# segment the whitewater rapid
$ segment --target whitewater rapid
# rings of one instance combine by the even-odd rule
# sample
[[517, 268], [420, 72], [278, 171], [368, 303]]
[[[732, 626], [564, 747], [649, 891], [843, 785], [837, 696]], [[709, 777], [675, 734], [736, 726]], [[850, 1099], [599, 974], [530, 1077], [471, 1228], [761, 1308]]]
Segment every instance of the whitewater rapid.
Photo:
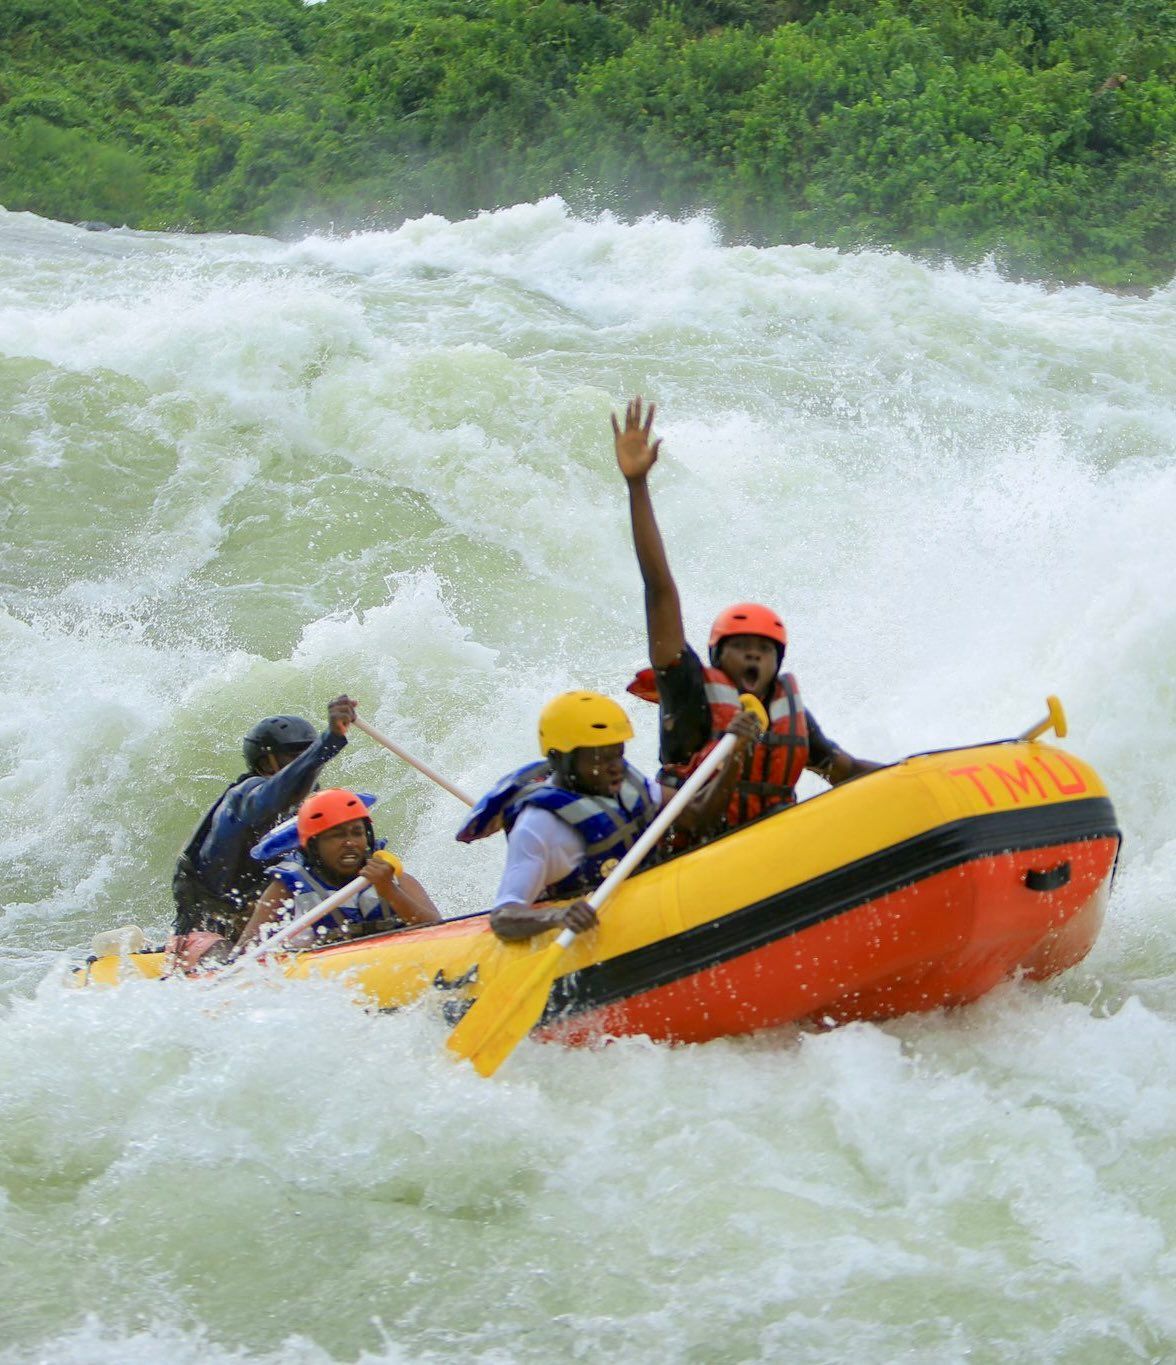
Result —
[[[1176, 1359], [1176, 801], [1174, 789], [1176, 286], [1139, 299], [1020, 283], [889, 254], [724, 246], [707, 221], [582, 219], [551, 199], [456, 223], [429, 217], [388, 232], [298, 241], [87, 231], [0, 211], [0, 1362], [529, 1360], [610, 1355], [665, 1361], [1163, 1361]], [[591, 1053], [525, 1044], [492, 1084], [445, 1063], [436, 1018], [367, 1015], [334, 983], [277, 985], [207, 1008], [180, 986], [68, 994], [61, 979], [97, 931], [130, 921], [164, 934], [173, 855], [205, 806], [239, 770], [239, 736], [260, 715], [285, 710], [323, 719], [328, 698], [348, 689], [374, 725], [472, 792], [532, 755], [536, 710], [551, 693], [579, 684], [619, 695], [645, 654], [642, 601], [608, 418], [634, 392], [656, 401], [664, 451], [651, 484], [693, 641], [729, 600], [772, 601], [790, 625], [790, 661], [824, 730], [857, 755], [880, 759], [1019, 732], [1061, 695], [1077, 752], [1109, 785], [1125, 840], [1106, 928], [1090, 959], [1053, 984], [1010, 983], [973, 1008], [885, 1025], [775, 1034], [673, 1050], [631, 1041]], [[496, 883], [499, 847], [457, 848], [455, 799], [356, 735], [332, 775], [381, 796], [376, 824], [449, 915], [480, 909]], [[630, 699], [638, 767], [656, 767], [654, 710]]]

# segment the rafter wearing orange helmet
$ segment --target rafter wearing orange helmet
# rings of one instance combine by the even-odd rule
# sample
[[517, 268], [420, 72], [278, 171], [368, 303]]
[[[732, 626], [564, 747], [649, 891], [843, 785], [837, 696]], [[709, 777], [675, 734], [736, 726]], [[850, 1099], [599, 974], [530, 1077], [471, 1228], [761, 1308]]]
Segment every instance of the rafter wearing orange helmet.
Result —
[[297, 947], [388, 932], [411, 925], [437, 923], [441, 916], [418, 880], [404, 873], [402, 864], [377, 841], [366, 804], [351, 790], [336, 788], [314, 793], [298, 807], [297, 826], [300, 847], [267, 869], [270, 880], [236, 946], [240, 951], [261, 935], [264, 926], [281, 919], [301, 917], [355, 878], [364, 877], [369, 884], [291, 943]]
[[834, 783], [864, 774], [882, 765], [856, 758], [828, 739], [803, 705], [795, 676], [781, 671], [788, 642], [786, 626], [777, 612], [758, 603], [738, 603], [719, 613], [708, 638], [708, 667], [686, 641], [679, 596], [655, 517], [647, 477], [657, 459], [662, 441], [653, 439], [654, 405], [644, 409], [639, 397], [628, 402], [623, 426], [612, 416], [616, 460], [628, 486], [633, 539], [644, 584], [650, 667], [640, 672], [627, 689], [637, 697], [660, 704], [660, 779], [669, 786], [682, 781], [703, 759], [738, 706], [738, 693], [752, 692], [768, 710], [769, 727], [747, 758], [725, 814], [728, 826], [738, 825], [764, 812], [796, 801], [796, 782], [807, 767]]

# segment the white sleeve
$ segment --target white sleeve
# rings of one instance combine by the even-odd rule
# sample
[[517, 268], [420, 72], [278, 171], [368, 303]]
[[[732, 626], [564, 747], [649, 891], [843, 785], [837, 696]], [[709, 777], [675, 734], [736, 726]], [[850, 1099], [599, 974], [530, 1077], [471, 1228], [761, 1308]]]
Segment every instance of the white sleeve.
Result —
[[532, 905], [547, 886], [560, 880], [574, 869], [583, 856], [584, 840], [552, 813], [536, 808], [523, 810], [507, 841], [507, 858], [492, 908], [507, 904]]

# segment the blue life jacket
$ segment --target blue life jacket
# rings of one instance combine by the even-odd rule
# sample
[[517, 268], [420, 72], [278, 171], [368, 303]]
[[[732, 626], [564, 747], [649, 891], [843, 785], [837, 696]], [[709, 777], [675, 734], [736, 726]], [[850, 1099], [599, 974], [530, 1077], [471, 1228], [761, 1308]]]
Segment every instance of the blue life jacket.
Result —
[[521, 794], [544, 783], [545, 779], [552, 774], [547, 760], [538, 760], [525, 765], [503, 777], [473, 805], [470, 815], [455, 836], [458, 842], [470, 843], [494, 834], [504, 827], [508, 833], [519, 813], [515, 807]]
[[[401, 928], [404, 922], [382, 902], [374, 887], [367, 885], [354, 894], [349, 900], [295, 938], [292, 946], [307, 946], [317, 940], [347, 938]], [[329, 882], [310, 864], [300, 849], [268, 868], [270, 878], [280, 881], [288, 893], [292, 904], [286, 915], [293, 919], [312, 909], [340, 889], [338, 885]], [[383, 847], [386, 841], [378, 840], [375, 847]]]
[[656, 816], [660, 807], [649, 797], [646, 779], [626, 762], [623, 784], [616, 798], [594, 797], [552, 785], [547, 779], [552, 774], [546, 760], [528, 764], [501, 779], [476, 805], [455, 837], [462, 842], [472, 842], [504, 829], [508, 835], [523, 809], [530, 805], [552, 812], [585, 840], [584, 859], [566, 877], [544, 889], [540, 899], [559, 899], [579, 895], [596, 887], [637, 841]]

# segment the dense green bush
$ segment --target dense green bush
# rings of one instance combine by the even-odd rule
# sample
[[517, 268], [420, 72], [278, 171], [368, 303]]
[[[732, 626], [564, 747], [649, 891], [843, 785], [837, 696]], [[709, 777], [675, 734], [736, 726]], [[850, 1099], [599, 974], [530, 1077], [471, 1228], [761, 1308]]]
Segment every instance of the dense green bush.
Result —
[[991, 252], [1010, 269], [1047, 277], [1140, 285], [1171, 278], [1176, 193], [1176, 9], [1163, 0], [608, 0], [253, 0], [5, 0], [0, 22], [0, 203], [67, 219], [98, 218], [148, 227], [279, 231], [388, 222], [429, 209], [453, 215], [554, 192], [632, 212], [708, 209], [737, 237], [843, 245], [880, 244], [971, 261]]
[[98, 141], [79, 129], [56, 126], [39, 117], [26, 117], [0, 132], [0, 183], [15, 205], [34, 204], [43, 215], [69, 221], [98, 220], [119, 224], [140, 222], [146, 213], [148, 172], [140, 157], [119, 147]]

